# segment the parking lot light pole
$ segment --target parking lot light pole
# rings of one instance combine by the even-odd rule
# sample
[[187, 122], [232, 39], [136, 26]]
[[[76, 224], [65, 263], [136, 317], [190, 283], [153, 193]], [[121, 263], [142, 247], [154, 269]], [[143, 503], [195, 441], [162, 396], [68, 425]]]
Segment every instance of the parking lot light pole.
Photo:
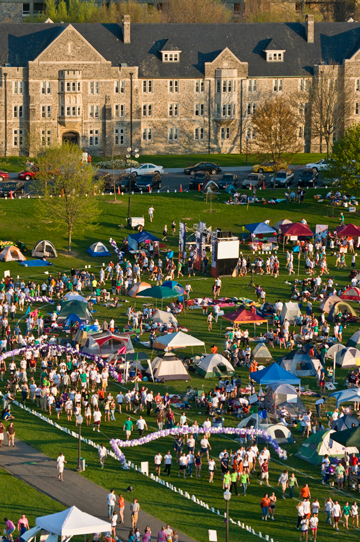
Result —
[[249, 137], [247, 134], [246, 139], [246, 143], [245, 147], [246, 153], [246, 167], [248, 164], [248, 147]]
[[81, 426], [83, 422], [83, 417], [80, 415], [79, 414], [76, 418], [76, 422], [78, 426], [79, 430], [78, 439], [78, 462], [77, 471], [80, 472], [82, 471], [81, 464]]
[[[130, 218], [130, 202], [131, 198], [132, 178], [132, 166], [130, 166], [129, 184], [128, 201], [128, 214], [127, 219], [129, 224]], [[136, 159], [139, 158], [140, 154], [139, 153], [139, 149], [137, 148], [128, 147], [127, 150], [127, 154], [125, 158], [130, 159], [132, 155], [133, 154]]]
[[229, 504], [231, 497], [231, 493], [228, 489], [224, 492], [223, 496], [226, 502], [226, 542], [229, 542]]

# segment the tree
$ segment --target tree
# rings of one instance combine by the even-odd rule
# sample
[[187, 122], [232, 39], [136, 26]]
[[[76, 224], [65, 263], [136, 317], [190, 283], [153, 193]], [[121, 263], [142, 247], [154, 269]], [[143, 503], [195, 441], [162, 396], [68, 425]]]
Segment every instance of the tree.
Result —
[[275, 96], [269, 98], [259, 105], [252, 119], [252, 125], [256, 132], [256, 137], [254, 141], [254, 149], [259, 156], [263, 159], [270, 160], [278, 164], [284, 161], [290, 163], [294, 153], [299, 152], [301, 145], [298, 136], [298, 120], [294, 110], [289, 100], [281, 96]]
[[38, 162], [39, 171], [35, 189], [41, 197], [37, 202], [39, 215], [55, 229], [67, 231], [68, 243], [68, 250], [71, 251], [72, 235], [77, 231], [83, 231], [91, 229], [100, 213], [95, 195], [102, 187], [95, 183], [94, 176], [96, 170], [89, 164], [82, 162], [82, 150], [77, 146], [66, 142], [61, 145], [49, 148], [39, 157]]
[[341, 97], [338, 84], [338, 66], [320, 66], [317, 72], [314, 76], [309, 92], [309, 102], [311, 114], [311, 139], [319, 138], [319, 150], [323, 153], [323, 144], [325, 143], [328, 158], [330, 157], [332, 141], [334, 135], [339, 127], [343, 117], [343, 110]]
[[222, 0], [169, 0], [163, 3], [163, 18], [162, 22], [173, 23], [227, 23], [231, 21], [233, 13]]
[[360, 124], [356, 124], [346, 129], [343, 135], [333, 145], [331, 158], [329, 162], [329, 168], [323, 172], [326, 180], [330, 181], [339, 180], [341, 190], [348, 194], [358, 197], [360, 196]]

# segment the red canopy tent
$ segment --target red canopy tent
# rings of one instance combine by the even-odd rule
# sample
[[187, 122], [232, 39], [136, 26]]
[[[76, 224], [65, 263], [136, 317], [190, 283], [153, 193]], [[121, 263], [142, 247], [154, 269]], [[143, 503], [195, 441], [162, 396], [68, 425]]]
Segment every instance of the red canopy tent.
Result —
[[281, 233], [285, 236], [308, 237], [306, 236], [312, 237], [313, 233], [310, 228], [307, 224], [297, 223], [293, 223], [289, 224], [281, 224], [280, 229]]
[[359, 302], [360, 300], [360, 289], [356, 287], [350, 287], [346, 289], [340, 297], [341, 299], [351, 301], [355, 301]]
[[360, 227], [356, 225], [352, 224], [347, 224], [349, 225], [342, 225], [337, 227], [335, 231], [338, 236], [345, 237], [360, 237]]
[[249, 311], [243, 308], [224, 315], [223, 314], [222, 318], [231, 322], [235, 325], [246, 324], [254, 324], [254, 333], [255, 331], [255, 325], [259, 325], [263, 323], [268, 324], [268, 320], [259, 315], [255, 312]]

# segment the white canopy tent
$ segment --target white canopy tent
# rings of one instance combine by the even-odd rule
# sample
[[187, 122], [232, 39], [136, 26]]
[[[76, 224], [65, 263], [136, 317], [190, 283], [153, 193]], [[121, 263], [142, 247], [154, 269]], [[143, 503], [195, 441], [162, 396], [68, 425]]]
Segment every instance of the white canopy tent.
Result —
[[177, 320], [175, 316], [170, 312], [163, 311], [158, 309], [155, 312], [151, 317], [151, 321], [155, 323], [165, 324], [169, 324], [173, 325], [177, 324]]
[[340, 390], [333, 393], [329, 395], [326, 399], [327, 400], [333, 396], [336, 400], [336, 407], [338, 407], [340, 403], [345, 402], [359, 402], [360, 400], [360, 389], [358, 388], [352, 388], [350, 389]]
[[298, 322], [299, 317], [301, 316], [301, 312], [298, 304], [290, 301], [291, 302], [285, 303], [284, 304], [281, 313], [280, 317], [282, 323], [287, 319], [290, 325], [296, 325]]
[[56, 542], [58, 536], [70, 538], [74, 536], [103, 532], [111, 532], [111, 524], [81, 511], [74, 506], [61, 512], [36, 518], [36, 526], [20, 536], [23, 541], [28, 542], [41, 531], [46, 531], [50, 534], [46, 541], [51, 542]]
[[204, 342], [199, 340], [194, 337], [183, 332], [180, 331], [175, 333], [170, 333], [156, 338], [154, 344], [154, 348], [156, 349], [168, 351], [175, 349], [184, 349], [188, 347], [198, 347], [205, 346]]

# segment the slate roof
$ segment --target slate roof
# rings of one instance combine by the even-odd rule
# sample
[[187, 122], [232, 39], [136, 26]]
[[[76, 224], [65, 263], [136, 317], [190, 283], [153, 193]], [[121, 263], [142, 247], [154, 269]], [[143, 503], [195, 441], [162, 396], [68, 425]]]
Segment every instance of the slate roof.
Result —
[[264, 51], [282, 51], [284, 50], [283, 47], [282, 47], [276, 43], [274, 39], [270, 39], [270, 40], [264, 49]]
[[[80, 33], [102, 55], [116, 67], [125, 62], [129, 66], [139, 66], [139, 78], [198, 78], [204, 76], [205, 62], [211, 62], [227, 47], [243, 62], [249, 62], [249, 77], [300, 77], [312, 74], [314, 65], [322, 63], [342, 63], [344, 59], [351, 57], [360, 45], [360, 23], [315, 23], [315, 41], [311, 44], [306, 42], [305, 25], [301, 23], [237, 23], [229, 24], [131, 24], [131, 44], [123, 44], [121, 25], [115, 24], [73, 24]], [[14, 66], [25, 67], [29, 61], [33, 60], [66, 28], [66, 24], [27, 23], [23, 24], [0, 24], [0, 64], [10, 63]], [[161, 51], [169, 39], [182, 50], [180, 63], [162, 63]], [[277, 40], [285, 51], [283, 62], [267, 62], [264, 50], [270, 40]]]
[[169, 39], [168, 39], [163, 47], [161, 48], [161, 52], [165, 52], [170, 51], [170, 52], [177, 51], [181, 51], [181, 49], [173, 44]]

